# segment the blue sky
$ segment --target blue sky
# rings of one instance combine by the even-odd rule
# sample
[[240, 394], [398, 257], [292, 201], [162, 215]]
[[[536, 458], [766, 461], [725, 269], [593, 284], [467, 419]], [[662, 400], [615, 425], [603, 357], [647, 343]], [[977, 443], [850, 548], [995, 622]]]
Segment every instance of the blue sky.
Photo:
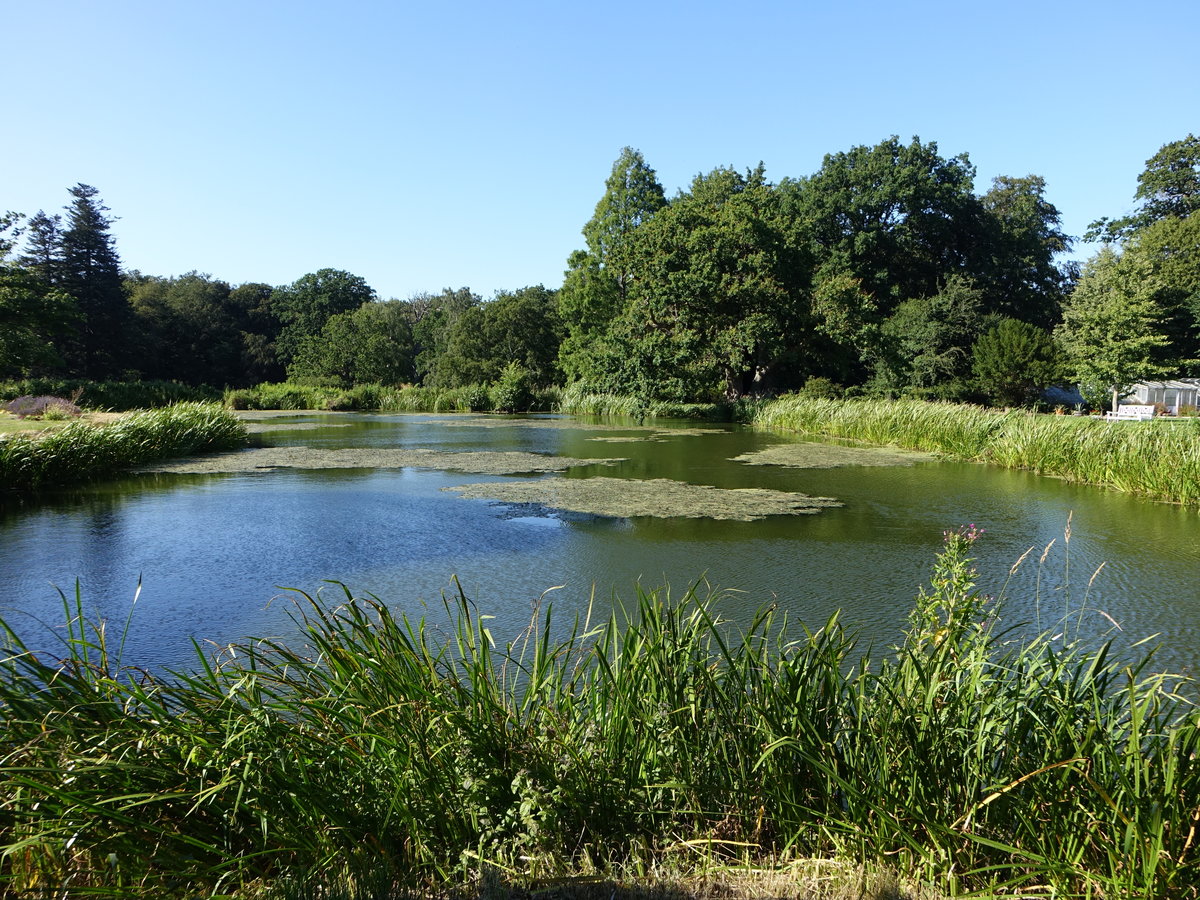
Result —
[[1143, 162], [1163, 144], [1200, 131], [1200, 78], [1195, 49], [1200, 13], [1196, 0], [1067, 2], [733, 2], [339, 2], [9, 0], [3, 12], [6, 80], [0, 209], [57, 211], [76, 182], [93, 184], [118, 220], [112, 228], [125, 267], [160, 276], [199, 270], [229, 281], [283, 284], [325, 266], [360, 274], [385, 298], [466, 285], [483, 296], [540, 282], [555, 288], [622, 146], [639, 148], [670, 194], [717, 166], [751, 167], [763, 160], [771, 180], [812, 174], [827, 154], [896, 135], [936, 142], [944, 157], [968, 152], [982, 193], [995, 175], [1041, 174], [1070, 234], [1082, 234], [1090, 220], [1127, 213]]

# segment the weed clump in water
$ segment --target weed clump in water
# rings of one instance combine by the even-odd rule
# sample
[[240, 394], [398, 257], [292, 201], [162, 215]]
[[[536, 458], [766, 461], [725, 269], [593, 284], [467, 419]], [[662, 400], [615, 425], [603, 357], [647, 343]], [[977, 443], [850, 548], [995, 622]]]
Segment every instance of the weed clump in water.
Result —
[[886, 447], [845, 446], [831, 443], [795, 442], [777, 445], [732, 457], [733, 461], [760, 466], [778, 466], [794, 468], [831, 468], [861, 466], [880, 467], [909, 466], [934, 459], [932, 454]]
[[487, 499], [505, 503], [532, 503], [553, 509], [611, 517], [702, 518], [750, 521], [773, 515], [814, 514], [822, 510], [843, 505], [836, 499], [760, 488], [725, 489], [664, 479], [632, 480], [599, 477], [584, 479], [550, 478], [532, 481], [468, 484], [444, 488], [470, 499]]

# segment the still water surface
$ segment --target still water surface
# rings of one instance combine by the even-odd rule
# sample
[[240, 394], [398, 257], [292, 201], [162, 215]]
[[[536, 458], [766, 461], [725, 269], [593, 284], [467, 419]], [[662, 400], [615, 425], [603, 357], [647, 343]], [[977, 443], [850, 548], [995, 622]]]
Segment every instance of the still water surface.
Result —
[[[502, 640], [524, 627], [539, 596], [550, 589], [562, 622], [586, 608], [591, 597], [606, 610], [614, 593], [631, 598], [636, 583], [680, 593], [697, 580], [730, 592], [720, 607], [727, 619], [748, 620], [763, 603], [776, 602], [798, 620], [816, 628], [837, 610], [877, 646], [895, 642], [946, 530], [971, 521], [986, 531], [977, 547], [982, 588], [1007, 595], [1004, 621], [1052, 628], [1071, 609], [1071, 625], [1091, 640], [1111, 631], [1119, 647], [1158, 633], [1159, 667], [1195, 671], [1200, 655], [1200, 516], [1181, 509], [1023, 473], [942, 461], [887, 468], [792, 469], [731, 462], [737, 455], [797, 438], [730, 426], [696, 434], [693, 423], [653, 423], [666, 433], [654, 441], [608, 442], [592, 438], [622, 434], [559, 418], [496, 425], [494, 420], [468, 417], [321, 413], [272, 420], [320, 427], [266, 432], [256, 438], [264, 446], [403, 447], [449, 450], [516, 450], [584, 458], [627, 457], [624, 463], [573, 468], [565, 477], [665, 478], [726, 488], [761, 487], [838, 498], [845, 506], [806, 516], [775, 516], [751, 522], [677, 518], [609, 518], [514, 508], [461, 497], [442, 488], [500, 478], [435, 470], [274, 470], [220, 475], [143, 475], [0, 511], [0, 613], [35, 645], [46, 646], [45, 628], [63, 621], [57, 586], [72, 596], [78, 580], [86, 607], [120, 633], [140, 578], [143, 584], [124, 653], [127, 663], [191, 668], [193, 639], [211, 648], [244, 638], [290, 634], [288, 587], [317, 591], [330, 578], [415, 615], [439, 616], [442, 592], [453, 593], [455, 576]], [[1009, 568], [1030, 547], [1033, 552], [1014, 577]]]

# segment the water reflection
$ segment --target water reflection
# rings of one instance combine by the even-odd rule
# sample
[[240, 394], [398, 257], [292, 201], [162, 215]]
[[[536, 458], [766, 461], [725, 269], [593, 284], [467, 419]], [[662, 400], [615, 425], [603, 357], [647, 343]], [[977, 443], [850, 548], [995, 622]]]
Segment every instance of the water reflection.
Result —
[[[1163, 666], [1191, 667], [1200, 630], [1200, 537], [1195, 513], [1023, 473], [942, 461], [899, 468], [792, 469], [732, 463], [729, 458], [792, 438], [731, 427], [712, 433], [680, 432], [628, 444], [589, 440], [598, 435], [651, 436], [632, 422], [622, 432], [563, 427], [563, 421], [510, 426], [442, 416], [308, 414], [293, 420], [323, 427], [258, 434], [263, 445], [514, 450], [589, 458], [627, 456], [618, 467], [588, 466], [564, 477], [665, 478], [726, 488], [759, 487], [836, 497], [846, 505], [811, 516], [778, 516], [755, 522], [574, 516], [463, 499], [442, 489], [489, 478], [426, 470], [274, 470], [233, 475], [139, 477], [68, 493], [0, 512], [0, 575], [6, 588], [5, 615], [61, 621], [61, 603], [51, 583], [70, 591], [78, 578], [88, 608], [122, 623], [140, 574], [144, 587], [127, 648], [128, 657], [145, 664], [187, 665], [191, 638], [218, 643], [291, 631], [284, 586], [314, 591], [333, 578], [417, 614], [424, 603], [437, 616], [442, 592], [456, 590], [452, 576], [494, 621], [497, 636], [520, 631], [542, 592], [556, 585], [562, 620], [615, 593], [629, 597], [636, 581], [650, 587], [669, 582], [677, 593], [701, 579], [733, 592], [721, 602], [727, 617], [747, 620], [761, 603], [778, 602], [795, 618], [819, 625], [838, 608], [876, 644], [894, 643], [946, 529], [971, 521], [987, 532], [979, 546], [981, 582], [990, 593], [1007, 593], [1009, 621], [1049, 625], [1083, 605], [1092, 608], [1075, 621], [1084, 635], [1099, 639], [1119, 621], [1123, 645], [1157, 631], [1163, 635]], [[1016, 574], [1008, 570], [1031, 547], [1034, 551]], [[1073, 512], [1071, 540], [1064, 542], [1064, 527]]]

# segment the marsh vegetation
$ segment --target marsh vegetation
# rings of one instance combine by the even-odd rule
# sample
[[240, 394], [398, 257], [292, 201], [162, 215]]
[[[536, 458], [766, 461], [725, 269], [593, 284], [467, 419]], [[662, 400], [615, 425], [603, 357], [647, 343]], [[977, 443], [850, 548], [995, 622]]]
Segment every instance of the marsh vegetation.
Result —
[[809, 435], [842, 438], [942, 454], [952, 458], [997, 465], [1113, 489], [1191, 507], [1200, 506], [1200, 427], [1195, 419], [1161, 420], [1134, 423], [1112, 422], [1085, 417], [1045, 416], [1022, 410], [1001, 411], [963, 405], [928, 403], [914, 400], [874, 401], [820, 400], [793, 395], [765, 404], [751, 420], [759, 427], [785, 429]]
[[240, 422], [227, 410], [214, 404], [182, 403], [160, 409], [131, 413], [101, 425], [86, 421], [73, 421], [61, 428], [41, 434], [16, 434], [0, 442], [0, 494], [18, 494], [90, 480], [126, 471], [153, 460], [238, 447], [246, 443], [246, 433]]
[[189, 671], [166, 678], [123, 666], [119, 635], [87, 621], [80, 599], [65, 603], [66, 631], [58, 653], [34, 653], [9, 630], [9, 652], [0, 665], [0, 775], [10, 787], [0, 811], [0, 881], [9, 892], [171, 896], [302, 884], [310, 897], [336, 884], [387, 884], [389, 891], [466, 881], [491, 867], [515, 882], [633, 869], [691, 846], [726, 864], [834, 855], [890, 865], [951, 890], [1140, 898], [1190, 897], [1200, 879], [1200, 720], [1183, 679], [1153, 674], [1148, 656], [1132, 667], [1049, 634], [1020, 640], [1003, 625], [1004, 604], [977, 589], [971, 558], [978, 532], [972, 527], [949, 533], [895, 651], [865, 651], [836, 617], [809, 632], [768, 607], [741, 630], [722, 619], [720, 598], [645, 592], [594, 622], [584, 615], [560, 632], [552, 603], [537, 608], [524, 635], [498, 645], [485, 616], [462, 595], [448, 600], [448, 631], [405, 616], [380, 600], [338, 588], [320, 598], [296, 595], [301, 640], [239, 643], [215, 662], [200, 654]]

